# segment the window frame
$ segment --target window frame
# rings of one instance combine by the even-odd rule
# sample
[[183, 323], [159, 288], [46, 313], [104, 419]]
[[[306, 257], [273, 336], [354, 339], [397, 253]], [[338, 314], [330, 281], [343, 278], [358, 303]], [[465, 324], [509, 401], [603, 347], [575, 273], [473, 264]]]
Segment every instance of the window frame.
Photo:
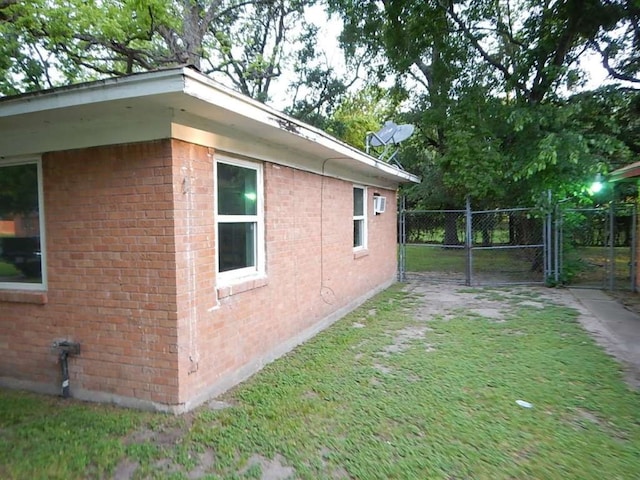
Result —
[[[367, 186], [353, 184], [353, 199], [355, 204], [356, 190], [362, 190], [362, 215], [356, 215], [355, 207], [353, 213], [353, 224], [354, 228], [353, 247], [353, 251], [361, 251], [367, 249], [367, 200]], [[362, 222], [361, 235], [361, 244], [356, 246], [355, 229], [356, 222]]]
[[[215, 186], [214, 190], [215, 218], [215, 234], [216, 256], [215, 254], [217, 284], [226, 284], [262, 276], [265, 274], [265, 246], [264, 223], [264, 169], [262, 163], [244, 160], [227, 156], [217, 155], [214, 162], [214, 178]], [[257, 202], [255, 215], [224, 215], [219, 213], [219, 203], [218, 198], [219, 192], [218, 167], [219, 163], [249, 169], [256, 171], [256, 188]], [[221, 272], [220, 267], [220, 242], [219, 227], [220, 223], [255, 223], [255, 244], [254, 249], [255, 265]]]
[[0, 170], [5, 167], [32, 164], [36, 164], [37, 174], [38, 204], [38, 220], [40, 244], [41, 280], [39, 283], [21, 282], [0, 282], [0, 290], [44, 291], [48, 289], [47, 276], [47, 266], [46, 243], [44, 198], [42, 164], [42, 160], [40, 156], [29, 156], [31, 157], [16, 158], [0, 159]]

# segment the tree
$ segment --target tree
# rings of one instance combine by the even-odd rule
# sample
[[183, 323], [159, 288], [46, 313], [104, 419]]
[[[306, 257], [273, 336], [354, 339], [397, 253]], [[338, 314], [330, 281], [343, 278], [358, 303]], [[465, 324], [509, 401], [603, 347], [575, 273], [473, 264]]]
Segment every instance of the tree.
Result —
[[369, 133], [378, 131], [382, 126], [381, 120], [393, 119], [400, 98], [394, 97], [393, 92], [389, 92], [376, 85], [370, 85], [352, 94], [347, 95], [340, 103], [324, 126], [328, 132], [347, 143], [362, 150], [366, 150], [366, 138]]
[[[372, 2], [332, 0], [331, 7], [345, 16], [345, 30], [342, 37], [348, 52], [362, 51], [368, 54], [371, 75], [393, 74], [412, 96], [415, 107], [408, 115], [418, 127], [419, 134], [412, 146], [417, 161], [407, 167], [433, 181], [441, 193], [425, 193], [432, 185], [414, 186], [412, 195], [415, 199], [428, 198], [441, 202], [431, 207], [446, 208], [461, 204], [465, 195], [470, 194], [476, 204], [486, 207], [500, 203], [529, 202], [547, 188], [558, 188], [602, 167], [603, 138], [586, 135], [580, 115], [579, 101], [567, 102], [562, 91], [579, 85], [581, 77], [578, 60], [596, 38], [603, 39], [622, 21], [632, 21], [629, 11], [612, 1], [481, 0], [412, 2], [403, 0]], [[380, 67], [379, 53], [386, 57], [385, 69]]]
[[[292, 68], [298, 51], [305, 49], [309, 36], [314, 34], [315, 29], [305, 21], [304, 10], [314, 4], [316, 0], [258, 0], [229, 10], [209, 26], [209, 36], [204, 43], [202, 66], [203, 72], [231, 83], [234, 88], [244, 94], [264, 102], [268, 100], [273, 81], [282, 75], [283, 70]], [[315, 52], [309, 59], [315, 58]]]
[[12, 216], [18, 214], [29, 214], [38, 208], [37, 168], [35, 164], [18, 165], [6, 166], [2, 168], [2, 174], [0, 177], [0, 219], [6, 216]]
[[603, 66], [613, 79], [639, 84], [640, 82], [640, 3], [636, 0], [625, 0], [627, 1], [611, 2], [611, 8], [616, 8], [617, 14], [612, 20], [616, 20], [615, 29], [603, 30], [594, 35], [590, 42], [590, 46], [600, 53]]
[[116, 76], [175, 65], [191, 65], [248, 95], [261, 101], [267, 101], [273, 84], [285, 68], [289, 68], [310, 27], [304, 20], [303, 13], [316, 0], [36, 0], [25, 2], [2, 0], [0, 10], [0, 93], [10, 94], [105, 76]]
[[287, 93], [291, 99], [289, 106], [285, 108], [285, 112], [301, 120], [323, 129], [328, 118], [346, 93], [348, 88], [357, 78], [357, 73], [351, 81], [347, 84], [329, 63], [326, 52], [319, 51], [317, 43], [319, 32], [318, 25], [308, 25], [299, 39], [301, 47], [294, 53], [292, 70], [293, 79], [288, 86]]

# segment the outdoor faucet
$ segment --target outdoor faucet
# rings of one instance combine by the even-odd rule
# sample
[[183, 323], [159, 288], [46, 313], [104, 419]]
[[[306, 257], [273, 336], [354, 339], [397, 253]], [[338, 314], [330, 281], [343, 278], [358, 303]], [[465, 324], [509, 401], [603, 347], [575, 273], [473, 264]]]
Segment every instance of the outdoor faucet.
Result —
[[62, 376], [62, 397], [67, 399], [70, 395], [70, 387], [68, 367], [68, 359], [69, 355], [80, 355], [80, 343], [74, 342], [67, 340], [62, 340], [60, 341], [54, 341], [52, 347], [58, 351], [60, 364], [61, 364]]

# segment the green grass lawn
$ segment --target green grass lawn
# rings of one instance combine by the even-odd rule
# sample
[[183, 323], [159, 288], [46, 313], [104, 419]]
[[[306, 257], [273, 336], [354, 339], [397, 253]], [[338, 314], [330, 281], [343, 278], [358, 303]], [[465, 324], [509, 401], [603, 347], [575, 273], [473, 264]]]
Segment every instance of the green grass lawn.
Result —
[[466, 259], [467, 251], [463, 248], [444, 248], [440, 246], [406, 245], [406, 270], [410, 272], [425, 272], [429, 271], [444, 272], [465, 272]]
[[[382, 293], [292, 353], [264, 368], [261, 372], [219, 399], [232, 406], [218, 411], [205, 407], [180, 417], [139, 412], [0, 390], [0, 479], [147, 478], [258, 478], [276, 464], [292, 473], [292, 478], [425, 479], [636, 479], [640, 471], [640, 395], [623, 384], [620, 367], [587, 336], [576, 321], [576, 312], [539, 297], [541, 289], [466, 289], [466, 300], [456, 303], [448, 314], [421, 318], [418, 311], [429, 303], [399, 285]], [[502, 319], [485, 318], [467, 306], [470, 301], [500, 301]], [[518, 398], [533, 403], [531, 410], [516, 405]]]
[[20, 274], [19, 270], [16, 269], [13, 264], [12, 264], [5, 262], [0, 261], [0, 277], [5, 277], [16, 276]]
[[[611, 258], [611, 251], [609, 247], [601, 246], [597, 247], [575, 247], [566, 252], [565, 257], [566, 263], [566, 267], [573, 275], [571, 284], [578, 285], [584, 284], [604, 287], [608, 287], [609, 283], [608, 279], [609, 265]], [[630, 247], [615, 247], [613, 250], [613, 259], [615, 263], [615, 280], [617, 288], [628, 288], [630, 283], [630, 275], [631, 251]]]
[[[543, 281], [543, 273], [537, 270], [532, 271], [533, 255], [542, 253], [542, 248], [522, 248], [518, 249], [474, 249], [472, 254], [473, 262], [473, 271], [475, 275], [491, 273], [502, 275], [507, 279], [511, 276], [518, 280], [528, 279], [539, 282]], [[406, 245], [406, 272], [439, 272], [464, 274], [466, 267], [466, 260], [467, 252], [465, 248], [444, 248], [440, 246]]]
[[[507, 281], [512, 280], [539, 282], [545, 281], [541, 269], [533, 269], [532, 254], [542, 254], [542, 248], [524, 249], [473, 249], [473, 271], [474, 279], [482, 278], [483, 274], [503, 278]], [[578, 286], [584, 285], [605, 288], [609, 287], [608, 267], [610, 252], [608, 247], [581, 247], [568, 249], [565, 253], [565, 275], [561, 277], [568, 279], [568, 284]], [[464, 277], [467, 251], [463, 248], [444, 248], [440, 246], [412, 244], [406, 246], [406, 272], [432, 272], [455, 273]], [[630, 285], [630, 268], [631, 256], [629, 247], [616, 247], [614, 251], [615, 271], [615, 288], [620, 289], [628, 289]]]

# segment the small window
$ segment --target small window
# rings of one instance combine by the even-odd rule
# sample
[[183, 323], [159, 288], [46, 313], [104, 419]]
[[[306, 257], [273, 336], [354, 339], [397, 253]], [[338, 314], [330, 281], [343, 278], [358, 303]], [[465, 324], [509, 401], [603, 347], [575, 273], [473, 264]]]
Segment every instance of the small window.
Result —
[[45, 288], [45, 258], [44, 253], [42, 193], [42, 178], [40, 161], [32, 159], [27, 161], [0, 163], [0, 288], [10, 288], [28, 290], [40, 290]]
[[260, 165], [239, 161], [227, 161], [217, 161], [217, 221], [218, 271], [223, 277], [239, 277], [258, 273], [263, 270], [263, 233], [262, 190], [262, 171]]
[[366, 195], [366, 189], [363, 187], [353, 187], [353, 218], [354, 232], [353, 243], [354, 249], [362, 249], [366, 248], [366, 203], [365, 199]]

